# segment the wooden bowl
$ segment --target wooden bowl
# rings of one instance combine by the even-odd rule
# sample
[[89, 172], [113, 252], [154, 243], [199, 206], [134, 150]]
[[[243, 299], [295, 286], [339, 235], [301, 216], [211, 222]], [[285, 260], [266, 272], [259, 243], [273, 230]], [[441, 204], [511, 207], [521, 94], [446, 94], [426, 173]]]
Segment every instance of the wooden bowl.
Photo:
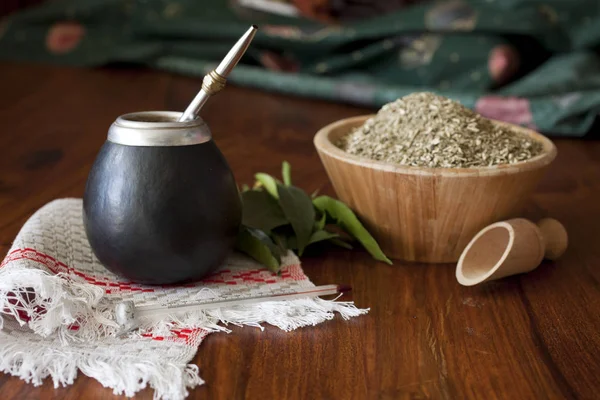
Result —
[[411, 261], [435, 263], [456, 262], [471, 239], [485, 226], [498, 221], [516, 217], [548, 166], [555, 159], [557, 151], [553, 143], [542, 135], [531, 130], [497, 121], [492, 122], [521, 132], [541, 142], [543, 146], [542, 154], [520, 163], [478, 168], [434, 168], [403, 166], [364, 158], [349, 154], [334, 145], [338, 139], [360, 125], [373, 115], [367, 115], [340, 120], [324, 127], [315, 136], [314, 143], [323, 164], [339, 198], [353, 209], [389, 257]]

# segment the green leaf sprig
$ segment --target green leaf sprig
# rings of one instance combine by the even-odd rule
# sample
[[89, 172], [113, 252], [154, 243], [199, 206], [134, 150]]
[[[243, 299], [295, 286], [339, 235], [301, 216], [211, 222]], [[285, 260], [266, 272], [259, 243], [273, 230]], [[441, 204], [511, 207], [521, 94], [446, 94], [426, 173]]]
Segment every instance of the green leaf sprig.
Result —
[[255, 173], [256, 182], [252, 188], [243, 185], [241, 195], [243, 210], [242, 224], [236, 240], [236, 249], [246, 254], [275, 272], [280, 271], [281, 259], [291, 249], [301, 257], [307, 247], [318, 242], [325, 242], [352, 250], [351, 240], [356, 240], [377, 260], [392, 264], [382, 251], [376, 241], [364, 227], [351, 209], [341, 201], [325, 196], [309, 195], [301, 189], [292, 185], [290, 164], [284, 160], [282, 167], [282, 182], [265, 173]]

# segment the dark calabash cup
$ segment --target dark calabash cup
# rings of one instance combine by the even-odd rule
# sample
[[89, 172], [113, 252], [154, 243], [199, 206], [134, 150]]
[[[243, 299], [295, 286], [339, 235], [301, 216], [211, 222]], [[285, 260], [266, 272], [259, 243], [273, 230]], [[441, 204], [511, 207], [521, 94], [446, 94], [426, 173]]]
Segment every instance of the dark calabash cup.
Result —
[[171, 284], [199, 280], [216, 269], [232, 250], [241, 220], [241, 201], [235, 180], [227, 162], [211, 138], [210, 130], [201, 119], [187, 122], [176, 122], [181, 114], [176, 112], [140, 112], [121, 116], [114, 122], [89, 174], [83, 201], [84, 226], [91, 246], [97, 258], [109, 270], [135, 282], [149, 284]]

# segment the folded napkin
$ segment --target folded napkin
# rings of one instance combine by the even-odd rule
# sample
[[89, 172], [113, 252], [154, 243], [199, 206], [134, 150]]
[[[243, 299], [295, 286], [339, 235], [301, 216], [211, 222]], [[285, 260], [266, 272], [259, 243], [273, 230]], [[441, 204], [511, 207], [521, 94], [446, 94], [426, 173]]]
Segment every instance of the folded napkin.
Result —
[[202, 341], [210, 332], [227, 331], [226, 324], [244, 325], [262, 328], [260, 323], [268, 323], [287, 331], [331, 319], [337, 311], [344, 319], [367, 313], [350, 302], [327, 301], [318, 298], [268, 302], [174, 315], [148, 317], [142, 320], [139, 329], [119, 337], [120, 328], [115, 322], [115, 307], [120, 301], [131, 300], [138, 306], [157, 304], [177, 304], [251, 297], [290, 292], [314, 286], [304, 274], [297, 258], [291, 252], [283, 261], [284, 266], [278, 276], [241, 254], [232, 254], [217, 272], [200, 282], [184, 285], [150, 286], [136, 284], [113, 274], [104, 268], [92, 253], [83, 228], [81, 199], [60, 199], [45, 205], [25, 223], [0, 267], [0, 370], [39, 386], [45, 377], [51, 377], [55, 387], [72, 384], [79, 370], [119, 394], [130, 396], [148, 386], [154, 389], [154, 399], [183, 399], [189, 394], [187, 390], [203, 383], [197, 365], [189, 364]]

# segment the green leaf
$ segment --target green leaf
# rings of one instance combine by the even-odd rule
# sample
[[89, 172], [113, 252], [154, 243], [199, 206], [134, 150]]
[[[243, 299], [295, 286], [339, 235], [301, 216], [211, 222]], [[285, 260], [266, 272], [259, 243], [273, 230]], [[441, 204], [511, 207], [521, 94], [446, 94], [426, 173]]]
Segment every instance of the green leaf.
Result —
[[249, 227], [259, 229], [263, 231], [268, 232], [277, 227], [290, 223], [285, 217], [281, 208], [277, 201], [270, 195], [266, 192], [261, 190], [244, 191], [241, 195], [243, 206], [243, 211], [242, 224]]
[[298, 250], [297, 243], [295, 232], [291, 224], [289, 223], [273, 229], [269, 235], [277, 244], [278, 239], [287, 251], [289, 249]]
[[328, 213], [337, 223], [341, 227], [357, 239], [372, 256], [376, 259], [387, 263], [392, 264], [391, 260], [384, 254], [375, 240], [360, 222], [352, 210], [348, 206], [341, 202], [328, 196], [319, 196], [313, 200], [313, 204], [319, 211]]
[[340, 238], [333, 238], [328, 241], [331, 242], [333, 244], [343, 248], [351, 250], [354, 247], [349, 243]]
[[236, 239], [235, 248], [251, 257], [265, 266], [274, 272], [278, 272], [281, 264], [281, 254], [279, 249], [265, 233], [257, 229], [242, 226]]
[[312, 233], [315, 220], [315, 210], [310, 198], [305, 192], [298, 188], [293, 186], [286, 187], [278, 184], [279, 202], [283, 210], [284, 215], [291, 224], [296, 236], [299, 255], [302, 255], [303, 250], [309, 242]]
[[329, 232], [324, 230], [321, 230], [313, 232], [309, 240], [309, 245], [314, 243], [331, 239], [338, 238], [339, 236], [338, 234]]
[[290, 164], [286, 161], [284, 161], [282, 165], [282, 176], [283, 182], [285, 186], [290, 186], [292, 185], [291, 176], [291, 168]]
[[247, 184], [243, 184], [241, 188], [242, 193], [245, 192], [249, 191], [250, 189], [248, 185]]
[[255, 173], [255, 178], [267, 191], [270, 195], [277, 199], [278, 199], [277, 182], [273, 177], [267, 174], [263, 173], [257, 173], [256, 175]]
[[315, 231], [320, 231], [324, 229], [326, 222], [326, 213], [322, 213], [322, 215], [321, 219], [315, 222]]
[[[318, 242], [334, 240], [339, 238], [338, 234], [330, 232], [323, 230], [313, 232], [306, 247], [309, 247], [310, 245]], [[286, 238], [288, 248], [294, 250], [298, 250], [297, 240], [296, 236], [290, 236]]]
[[298, 250], [298, 247], [297, 240], [296, 236], [293, 235], [291, 236], [286, 237], [286, 243], [288, 248], [294, 250]]
[[275, 244], [277, 245], [282, 255], [283, 254], [287, 254], [287, 253], [289, 246], [288, 246], [286, 237], [277, 233], [272, 232], [270, 236]]
[[[323, 230], [313, 232], [306, 246], [307, 247], [312, 244], [323, 241], [335, 239], [336, 238], [340, 238], [338, 234], [330, 232]], [[298, 250], [297, 237], [295, 236], [290, 236], [286, 238], [287, 247], [294, 250]]]

